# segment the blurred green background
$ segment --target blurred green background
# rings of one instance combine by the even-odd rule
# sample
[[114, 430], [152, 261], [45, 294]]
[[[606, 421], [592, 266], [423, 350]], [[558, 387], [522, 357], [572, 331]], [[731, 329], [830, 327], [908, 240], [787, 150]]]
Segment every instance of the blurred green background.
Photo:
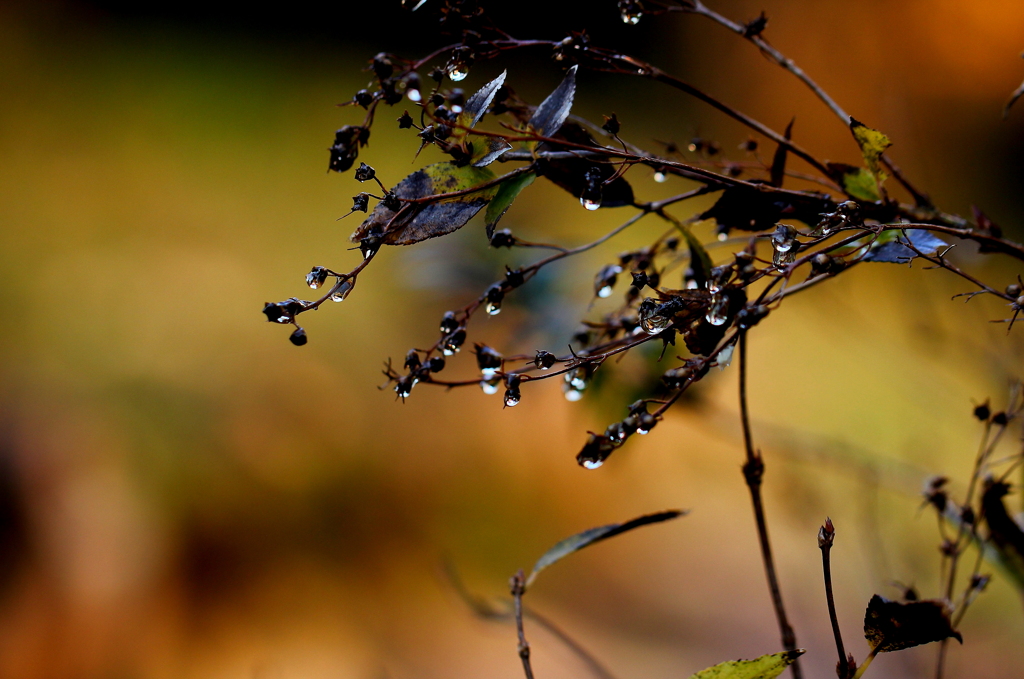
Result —
[[[346, 242], [356, 218], [337, 223], [359, 186], [350, 175], [324, 174], [334, 128], [360, 121], [359, 110], [335, 107], [366, 83], [366, 61], [382, 48], [417, 57], [441, 42], [433, 24], [389, 4], [234, 11], [206, 5], [7, 3], [0, 5], [0, 291], [8, 320], [0, 348], [0, 676], [33, 678], [212, 677], [519, 677], [513, 627], [474, 618], [441, 572], [449, 557], [475, 593], [503, 597], [508, 576], [568, 533], [671, 506], [693, 509], [690, 517], [611, 540], [550, 569], [527, 601], [574, 635], [622, 679], [684, 676], [718, 661], [780, 650], [740, 468], [735, 369], [712, 375], [648, 437], [634, 439], [597, 472], [582, 470], [573, 459], [586, 434], [622, 416], [627, 401], [612, 390], [572, 405], [553, 382], [532, 386], [514, 410], [477, 391], [416, 389], [404, 405], [379, 386], [382, 361], [433, 341], [441, 313], [478, 295], [519, 253], [488, 251], [478, 221], [449, 238], [382, 252], [347, 301], [303, 318], [311, 342], [298, 350], [259, 313], [263, 301], [307, 295], [302, 278], [313, 264], [346, 270], [359, 259]], [[767, 460], [766, 502], [785, 594], [811, 676], [832, 676], [834, 661], [814, 535], [827, 514], [839, 528], [833, 568], [846, 644], [860, 659], [862, 609], [873, 592], [896, 597], [895, 579], [937, 596], [938, 532], [917, 493], [928, 474], [947, 473], [962, 494], [981, 428], [970, 416], [973, 402], [1001, 404], [1024, 356], [1019, 334], [991, 323], [1008, 311], [990, 300], [949, 301], [966, 287], [944, 272], [871, 264], [791, 300], [752, 336], [750, 396], [756, 436]], [[807, 70], [853, 115], [893, 137], [892, 157], [946, 209], [966, 215], [974, 202], [1020, 240], [1024, 110], [1001, 122], [999, 108], [1024, 75], [1024, 5], [1013, 0], [864, 2], [715, 3], [739, 21], [768, 11], [768, 39]], [[747, 44], [695, 16], [621, 25], [612, 1], [512, 12], [521, 36], [556, 38], [586, 26], [604, 43], [620, 42], [780, 130], [795, 115], [795, 139], [821, 157], [856, 163], [856, 147], [827, 110]], [[474, 324], [470, 338], [504, 348], [558, 350], [587, 309], [593, 272], [618, 252], [648, 243], [660, 227], [646, 223], [530, 285], [503, 315]], [[616, 110], [628, 139], [653, 149], [659, 139], [716, 138], [733, 157], [747, 132], [680, 95], [633, 82], [582, 74], [576, 110], [593, 118]], [[947, 676], [1014, 677], [1024, 662], [1021, 596], [998, 576], [967, 617]], [[511, 209], [503, 224], [527, 239], [585, 243], [625, 218], [623, 209], [586, 213], [570, 195], [538, 182]], [[393, 126], [385, 108], [362, 157], [390, 184], [438, 155], [413, 156], [418, 140]], [[553, 62], [535, 54], [475, 67], [463, 85], [471, 91], [507, 67], [516, 91], [537, 102], [562, 76]], [[537, 676], [587, 676], [581, 662], [550, 636], [530, 627]], [[926, 647], [879, 658], [870, 676], [931, 676], [936, 648]], [[1021, 270], [962, 247], [957, 260], [1002, 287]], [[658, 185], [638, 169], [629, 176], [643, 200], [687, 189], [681, 181]], [[446, 368], [454, 376], [474, 373], [465, 351]]]

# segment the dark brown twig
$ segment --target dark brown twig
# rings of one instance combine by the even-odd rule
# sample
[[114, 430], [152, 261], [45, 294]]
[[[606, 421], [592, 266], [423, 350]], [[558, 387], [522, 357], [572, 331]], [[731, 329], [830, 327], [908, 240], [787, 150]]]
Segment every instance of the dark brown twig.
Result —
[[526, 679], [534, 679], [530, 658], [530, 647], [525, 637], [523, 623], [523, 617], [522, 596], [525, 591], [525, 577], [521, 569], [510, 579], [510, 591], [514, 599], [514, 612], [518, 637], [518, 653], [522, 663]]
[[823, 575], [828, 608], [839, 659], [836, 670], [839, 679], [849, 679], [852, 675], [856, 668], [852, 656], [848, 658], [845, 650], [841, 632], [838, 622], [834, 599], [830, 563], [830, 551], [834, 543], [835, 535], [835, 530], [830, 518], [827, 518], [825, 523], [820, 527], [818, 535], [818, 545], [822, 554]]
[[[743, 472], [751, 496], [764, 566], [784, 648], [789, 652], [797, 648], [795, 633], [787, 617], [777, 576], [768, 533], [761, 491], [761, 486], [765, 465], [759, 451], [755, 451], [753, 446], [746, 395], [746, 331], [741, 331], [739, 335], [739, 401], [746, 456]], [[802, 672], [798, 659], [791, 666], [794, 679], [801, 679]]]

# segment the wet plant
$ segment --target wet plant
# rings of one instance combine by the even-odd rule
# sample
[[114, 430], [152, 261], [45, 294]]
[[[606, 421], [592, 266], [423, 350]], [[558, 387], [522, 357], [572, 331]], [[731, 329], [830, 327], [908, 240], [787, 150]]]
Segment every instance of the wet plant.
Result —
[[[321, 296], [265, 304], [267, 321], [292, 327], [291, 342], [301, 346], [309, 341], [299, 317], [352, 294], [362, 271], [391, 246], [412, 245], [458, 231], [482, 212], [483, 235], [494, 249], [516, 248], [539, 253], [531, 264], [511, 268], [467, 303], [442, 315], [434, 339], [409, 351], [401, 368], [389, 360], [383, 373], [401, 401], [423, 387], [474, 388], [502, 396], [503, 407], [515, 407], [545, 380], [557, 380], [567, 400], [578, 401], [609, 361], [648, 344], [660, 349], [663, 372], [658, 390], [623, 407], [623, 418], [585, 436], [575, 460], [586, 469], [598, 469], [635, 435], [647, 435], [710, 369], [737, 363], [745, 462], [742, 471], [751, 498], [761, 556], [784, 650], [752, 661], [729, 661], [695, 677], [774, 677], [788, 667], [800, 678], [800, 649], [783, 600], [761, 490], [766, 464], [754, 441], [747, 404], [747, 348], [756, 329], [795, 295], [836, 278], [856, 267], [921, 263], [962, 279], [967, 300], [984, 297], [1010, 333], [1024, 308], [1022, 280], [984, 282], [955, 259], [954, 247], [972, 243], [979, 253], [1024, 262], [1024, 246], [1011, 240], [979, 209], [969, 218], [945, 212], [889, 158], [890, 137], [854, 118], [764, 37], [769, 22], [765, 13], [745, 23], [733, 21], [695, 0], [632, 0], [597, 4], [632, 25], [671, 13], [689, 14], [722, 25], [803, 83], [838, 118], [837, 132], [850, 137], [851, 163], [826, 162], [798, 143], [792, 121], [781, 133], [653, 64], [592, 40], [584, 30], [553, 40], [515, 38], [491, 21], [484, 2], [469, 0], [401, 1], [405, 9], [432, 17], [446, 43], [419, 59], [381, 52], [367, 62], [371, 80], [345, 104], [363, 111], [362, 120], [338, 129], [329, 150], [328, 170], [348, 174], [371, 190], [355, 194], [349, 214], [365, 213], [350, 238], [362, 259], [347, 272], [317, 265], [306, 276], [306, 285]], [[1006, 469], [995, 476], [994, 446], [1023, 410], [1017, 391], [1004, 411], [993, 414], [987, 404], [974, 411], [985, 432], [966, 498], [957, 505], [941, 477], [930, 482], [925, 495], [937, 512], [942, 536], [944, 590], [934, 599], [920, 600], [908, 590], [903, 602], [874, 597], [867, 606], [864, 632], [871, 650], [858, 662], [846, 649], [836, 617], [830, 562], [836, 528], [827, 520], [819, 534], [828, 607], [837, 646], [839, 679], [861, 677], [876, 654], [939, 641], [938, 677], [942, 675], [949, 638], [962, 639], [955, 628], [990, 576], [982, 574], [983, 563], [996, 563], [1024, 592], [1024, 534], [1002, 504], [1022, 455], [999, 461]], [[500, 314], [507, 299], [546, 269], [614, 239], [644, 219], [664, 225], [658, 238], [603, 265], [588, 283], [596, 300], [621, 295], [614, 309], [584, 323], [564, 351], [538, 347], [528, 354], [511, 353], [473, 341], [478, 316]], [[654, 152], [630, 141], [630, 126], [613, 112], [594, 122], [574, 114], [573, 103], [584, 72], [644, 79], [687, 94], [747, 127], [751, 136], [739, 145], [743, 160], [729, 160], [721, 142], [695, 138], [686, 145], [667, 143]], [[632, 209], [622, 224], [589, 243], [572, 247], [527, 241], [499, 224], [537, 178], [551, 182], [579, 201], [581, 213], [614, 208]], [[418, 169], [396, 183], [360, 160], [374, 126], [383, 122], [407, 131], [410, 158], [431, 145], [450, 159]], [[520, 658], [527, 678], [533, 678], [521, 600], [539, 570], [571, 552], [626, 530], [681, 515], [666, 511], [624, 524], [591, 529], [558, 544], [527, 577], [516, 573], [510, 585]], [[547, 53], [562, 82], [541, 102], [528, 102], [515, 93], [516, 75], [490, 66], [522, 51]], [[639, 173], [653, 174], [654, 181], [683, 180], [687, 189], [662, 200], [642, 200], [629, 180]], [[439, 374], [468, 345], [480, 374], [470, 379], [447, 379]], [[468, 96], [458, 87], [471, 73], [486, 72], [489, 79]], [[969, 546], [975, 548], [973, 569], [965, 585], [957, 569]], [[710, 209], [687, 212], [687, 202], [708, 194], [716, 197]], [[756, 154], [763, 147], [771, 151], [770, 163]]]

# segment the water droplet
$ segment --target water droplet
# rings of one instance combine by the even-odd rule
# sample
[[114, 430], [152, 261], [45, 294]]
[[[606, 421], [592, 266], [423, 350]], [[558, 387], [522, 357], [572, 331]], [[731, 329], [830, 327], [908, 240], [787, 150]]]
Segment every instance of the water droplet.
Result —
[[330, 299], [335, 302], [341, 302], [345, 300], [350, 293], [354, 286], [352, 279], [347, 279], [341, 283], [331, 294]]
[[452, 113], [457, 114], [461, 113], [463, 111], [463, 107], [459, 105], [452, 105], [451, 108]]
[[599, 209], [601, 205], [601, 200], [594, 200], [590, 198], [582, 197], [581, 196], [580, 201], [582, 206], [589, 211], [593, 211]]
[[631, 26], [635, 26], [640, 23], [641, 12], [635, 11], [623, 11], [623, 24], [628, 24]]
[[448, 74], [450, 79], [455, 82], [463, 81], [468, 76], [469, 68], [465, 64], [459, 63], [452, 67]]
[[500, 379], [485, 379], [480, 382], [480, 386], [483, 392], [488, 395], [492, 395], [498, 392], [501, 381]]
[[731, 364], [736, 344], [730, 344], [721, 350], [717, 356], [715, 365], [721, 370], [723, 370]]
[[718, 241], [723, 242], [727, 241], [728, 239], [728, 234], [724, 232], [720, 232], [717, 236]]
[[659, 314], [659, 306], [656, 300], [652, 298], [645, 298], [641, 304], [639, 310], [639, 320], [640, 326], [646, 334], [653, 335], [658, 334], [665, 330], [671, 323], [671, 317]]
[[637, 428], [636, 433], [641, 435], [645, 435], [649, 433], [657, 423], [657, 417], [648, 413], [642, 413], [640, 416]]
[[771, 238], [773, 249], [773, 263], [777, 269], [781, 269], [795, 260], [795, 255], [799, 248], [799, 244], [796, 238], [797, 231], [791, 226], [784, 224], [779, 224], [776, 229]]
[[667, 176], [664, 172], [658, 171], [654, 173], [653, 180], [658, 183], [663, 183], [667, 181]]
[[422, 100], [422, 95], [419, 90], [414, 88], [408, 89], [406, 94], [410, 101], [417, 103]]
[[327, 270], [320, 266], [316, 266], [306, 275], [306, 284], [312, 289], [317, 289], [325, 283], [328, 275]]
[[572, 402], [580, 401], [587, 386], [585, 370], [578, 368], [565, 373], [563, 384], [563, 391], [566, 399]]
[[728, 320], [727, 310], [728, 311], [729, 300], [727, 296], [721, 293], [717, 293], [712, 296], [711, 304], [706, 314], [706, 318], [707, 322], [713, 325], [718, 326], [724, 325]]
[[603, 460], [585, 460], [581, 462], [583, 467], [590, 470], [599, 468], [604, 464]]
[[506, 390], [504, 398], [504, 405], [507, 407], [513, 407], [519, 404], [521, 399], [520, 393], [516, 390], [517, 391], [510, 390]]
[[501, 302], [488, 302], [485, 307], [486, 312], [490, 315], [494, 316], [499, 314], [501, 310]]
[[622, 273], [622, 266], [615, 264], [611, 264], [603, 267], [597, 274], [594, 281], [594, 290], [596, 295], [601, 298], [607, 298], [612, 294], [613, 288], [617, 281], [618, 275]]
[[447, 356], [451, 356], [458, 352], [457, 350], [446, 345], [442, 349], [443, 355]]
[[773, 257], [773, 263], [776, 269], [782, 269], [795, 260], [795, 253], [790, 249], [783, 251], [775, 250]]

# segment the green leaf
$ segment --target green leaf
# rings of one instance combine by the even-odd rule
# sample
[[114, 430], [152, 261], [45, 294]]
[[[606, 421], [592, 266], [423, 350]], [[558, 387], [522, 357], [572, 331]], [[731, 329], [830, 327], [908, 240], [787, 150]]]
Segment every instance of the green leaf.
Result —
[[[491, 186], [459, 196], [417, 203], [404, 203], [400, 210], [392, 211], [380, 202], [350, 238], [354, 243], [370, 237], [379, 237], [384, 244], [408, 245], [430, 238], [445, 235], [462, 227], [493, 198], [499, 186]], [[437, 195], [469, 190], [494, 180], [495, 176], [490, 170], [469, 165], [460, 167], [451, 161], [428, 166], [408, 176], [392, 190], [403, 202]]]
[[572, 106], [575, 92], [575, 75], [579, 66], [575, 65], [569, 68], [561, 84], [543, 101], [529, 121], [529, 126], [542, 136], [551, 137], [557, 133], [568, 116]]
[[499, 185], [494, 197], [489, 204], [485, 213], [486, 231], [488, 239], [492, 237], [496, 224], [507, 211], [520, 192], [532, 183], [537, 176], [533, 173], [524, 173], [504, 181]]
[[472, 142], [471, 164], [475, 167], [484, 167], [492, 163], [513, 147], [503, 137], [485, 137], [482, 139]]
[[761, 656], [753, 660], [740, 660], [724, 662], [701, 671], [691, 676], [690, 679], [773, 679], [778, 676], [801, 655], [806, 652], [802, 649]]
[[850, 122], [850, 129], [861, 150], [863, 156], [868, 167], [881, 184], [884, 179], [884, 175], [881, 171], [879, 164], [879, 158], [892, 143], [886, 135], [865, 125], [851, 117]]
[[858, 199], [873, 202], [880, 200], [879, 183], [875, 176], [870, 171], [865, 168], [851, 168], [850, 171], [842, 175], [842, 185], [844, 190], [851, 196]]
[[946, 639], [952, 637], [962, 643], [962, 636], [951, 627], [950, 610], [947, 602], [940, 600], [925, 600], [905, 602], [892, 601], [875, 594], [867, 606], [864, 623], [865, 637], [874, 651], [881, 652], [891, 652]]
[[527, 587], [531, 586], [539, 572], [568, 555], [594, 543], [620, 534], [641, 526], [670, 520], [688, 513], [681, 510], [668, 510], [661, 512], [642, 516], [624, 523], [608, 525], [589, 529], [561, 541], [548, 550], [536, 563], [526, 582]]

